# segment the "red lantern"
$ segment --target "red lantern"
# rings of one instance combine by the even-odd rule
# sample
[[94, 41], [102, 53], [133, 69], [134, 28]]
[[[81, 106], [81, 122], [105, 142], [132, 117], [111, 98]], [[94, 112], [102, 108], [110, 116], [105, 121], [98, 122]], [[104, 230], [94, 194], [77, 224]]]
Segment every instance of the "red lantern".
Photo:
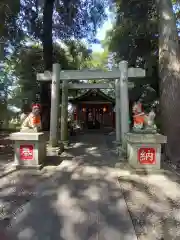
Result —
[[105, 106], [103, 109], [103, 112], [106, 112], [107, 110]]
[[85, 112], [86, 112], [86, 108], [82, 108], [82, 111]]

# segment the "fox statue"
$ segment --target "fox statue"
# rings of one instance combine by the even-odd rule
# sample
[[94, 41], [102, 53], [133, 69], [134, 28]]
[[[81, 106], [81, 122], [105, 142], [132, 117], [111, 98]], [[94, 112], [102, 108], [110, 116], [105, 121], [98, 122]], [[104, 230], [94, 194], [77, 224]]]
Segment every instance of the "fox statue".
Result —
[[156, 130], [156, 126], [154, 122], [155, 117], [156, 115], [153, 109], [147, 114], [143, 111], [142, 107], [142, 103], [139, 101], [137, 102], [135, 102], [132, 109], [133, 115], [133, 129], [136, 130], [144, 130], [142, 129], [151, 130]]

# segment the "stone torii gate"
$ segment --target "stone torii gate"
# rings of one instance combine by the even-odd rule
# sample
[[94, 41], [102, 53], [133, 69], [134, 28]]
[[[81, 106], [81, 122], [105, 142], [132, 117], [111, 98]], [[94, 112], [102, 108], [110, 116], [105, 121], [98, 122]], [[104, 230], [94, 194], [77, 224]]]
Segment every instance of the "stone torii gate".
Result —
[[[57, 146], [58, 140], [58, 128], [59, 106], [59, 89], [62, 88], [62, 94], [61, 117], [61, 141], [64, 142], [68, 141], [67, 129], [68, 107], [68, 89], [83, 89], [98, 88], [100, 89], [115, 88], [116, 102], [116, 138], [117, 144], [124, 140], [124, 136], [129, 130], [129, 106], [128, 87], [132, 87], [133, 83], [128, 82], [128, 78], [145, 77], [145, 70], [138, 68], [128, 68], [128, 64], [127, 61], [121, 61], [119, 64], [119, 68], [115, 68], [111, 71], [93, 70], [61, 70], [59, 64], [53, 64], [53, 71], [51, 72], [47, 71], [43, 73], [37, 73], [37, 81], [52, 81], [51, 90], [51, 104], [50, 127], [50, 143], [53, 147]], [[71, 80], [93, 80], [96, 79], [100, 79], [115, 80], [115, 83], [89, 84], [85, 83], [79, 84], [69, 84], [68, 81]], [[60, 86], [60, 81], [63, 83]]]

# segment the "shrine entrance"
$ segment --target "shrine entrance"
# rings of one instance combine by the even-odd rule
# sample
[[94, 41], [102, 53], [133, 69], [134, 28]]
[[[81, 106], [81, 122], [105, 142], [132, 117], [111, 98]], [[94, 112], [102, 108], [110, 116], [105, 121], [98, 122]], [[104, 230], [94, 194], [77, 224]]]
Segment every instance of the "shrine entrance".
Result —
[[115, 103], [115, 99], [107, 95], [100, 90], [98, 89], [90, 89], [92, 90], [88, 90], [85, 94], [80, 95], [80, 96], [70, 100], [69, 102], [73, 105], [74, 112], [73, 119], [75, 121], [82, 126], [87, 129], [103, 129], [104, 127], [115, 128], [115, 115], [114, 111]]
[[102, 128], [102, 124], [103, 124], [102, 120], [103, 116], [102, 118], [102, 113], [100, 113], [101, 108], [100, 110], [100, 108], [96, 108], [96, 106], [92, 106], [92, 108], [87, 108], [86, 119], [85, 123], [88, 129], [98, 129]]
[[[50, 137], [49, 142], [54, 147], [58, 145], [59, 135], [59, 129], [61, 130], [61, 135], [60, 140], [64, 143], [68, 142], [68, 124], [67, 120], [68, 116], [68, 89], [115, 89], [115, 93], [116, 125], [115, 129], [116, 131], [116, 142], [120, 144], [120, 143], [125, 143], [125, 134], [129, 132], [129, 108], [128, 87], [134, 86], [133, 82], [129, 82], [128, 79], [136, 78], [145, 77], [145, 70], [138, 68], [128, 68], [128, 63], [125, 61], [121, 61], [119, 64], [119, 68], [114, 68], [108, 71], [96, 70], [61, 70], [59, 64], [53, 64], [53, 71], [51, 72], [47, 71], [43, 73], [37, 73], [37, 80], [42, 81], [51, 81], [51, 104], [50, 127]], [[111, 81], [111, 83], [107, 83], [91, 84], [85, 83], [75, 84], [69, 83], [69, 81], [76, 80], [93, 80], [95, 79], [99, 80], [101, 79]], [[62, 90], [61, 117], [61, 124], [60, 128], [59, 127], [59, 103], [60, 87]], [[101, 126], [100, 121], [101, 120], [97, 121], [96, 114], [96, 108], [90, 108], [95, 110], [92, 110], [92, 117], [96, 120], [95, 126]], [[87, 120], [86, 123], [90, 123]], [[87, 112], [85, 115], [87, 116]]]

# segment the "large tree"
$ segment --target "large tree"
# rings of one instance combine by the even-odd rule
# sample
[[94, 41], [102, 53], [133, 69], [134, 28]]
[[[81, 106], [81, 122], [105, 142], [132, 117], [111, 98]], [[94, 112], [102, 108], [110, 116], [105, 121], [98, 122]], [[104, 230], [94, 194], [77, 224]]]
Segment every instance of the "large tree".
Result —
[[160, 83], [160, 94], [161, 114], [163, 127], [163, 131], [167, 138], [168, 142], [166, 146], [166, 153], [170, 160], [174, 162], [180, 162], [180, 150], [179, 146], [180, 138], [180, 65], [179, 44], [179, 40], [177, 31], [175, 14], [174, 14], [171, 0], [156, 0], [157, 7], [159, 16], [159, 75], [161, 80]]
[[85, 38], [90, 41], [93, 41], [94, 39], [97, 28], [99, 27], [106, 16], [105, 12], [105, 8], [108, 1], [101, 0], [97, 1], [91, 0], [84, 1], [80, 0], [65, 0], [61, 1], [49, 0], [44, 0], [43, 13], [43, 25], [42, 38], [44, 53], [45, 69], [51, 69], [53, 60], [52, 53], [52, 46], [53, 38], [59, 38], [61, 41], [72, 37], [76, 39], [80, 39]]

